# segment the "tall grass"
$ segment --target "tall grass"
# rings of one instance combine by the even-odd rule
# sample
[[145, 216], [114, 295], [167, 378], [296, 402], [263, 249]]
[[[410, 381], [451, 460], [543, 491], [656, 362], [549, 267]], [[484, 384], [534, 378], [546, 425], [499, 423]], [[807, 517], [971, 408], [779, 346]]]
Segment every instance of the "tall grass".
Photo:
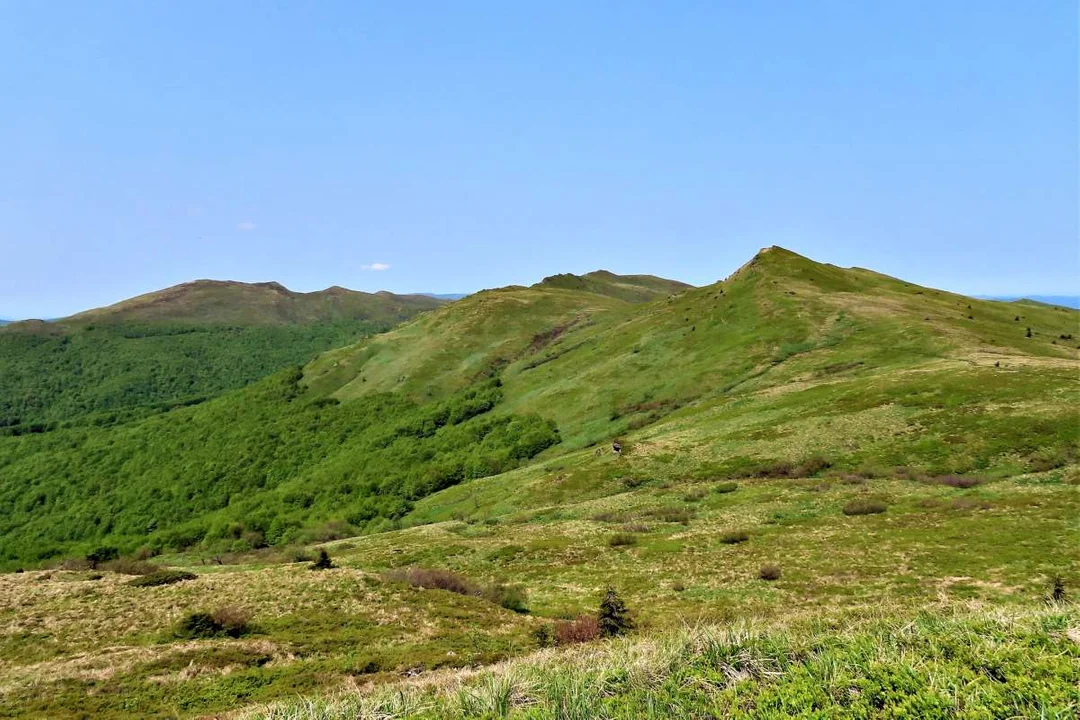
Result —
[[740, 718], [804, 715], [878, 717], [954, 717], [962, 707], [967, 716], [1074, 718], [1080, 701], [1080, 646], [1066, 632], [1080, 620], [1075, 608], [1030, 608], [1018, 614], [975, 612], [948, 617], [926, 613], [917, 616], [870, 619], [841, 632], [822, 624], [762, 632], [748, 625], [689, 627], [676, 633], [538, 653], [529, 658], [509, 661], [485, 670], [438, 673], [409, 682], [327, 699], [277, 704], [254, 709], [245, 716], [249, 720], [328, 720], [424, 717], [451, 720], [476, 717], [581, 718], [625, 718], [718, 716]]

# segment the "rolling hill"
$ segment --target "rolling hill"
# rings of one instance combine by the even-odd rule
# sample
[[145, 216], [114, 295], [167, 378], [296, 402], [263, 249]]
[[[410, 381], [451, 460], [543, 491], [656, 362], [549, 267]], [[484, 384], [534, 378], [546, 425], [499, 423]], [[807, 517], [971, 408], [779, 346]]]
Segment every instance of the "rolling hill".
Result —
[[60, 423], [115, 422], [136, 415], [201, 401], [307, 359], [318, 352], [388, 328], [416, 314], [439, 306], [442, 301], [417, 295], [370, 294], [335, 288], [313, 293], [294, 293], [275, 283], [251, 284], [202, 280], [184, 284], [55, 321], [24, 321], [6, 325], [0, 332], [0, 431], [35, 432]]
[[[1080, 480], [1080, 313], [1065, 308], [976, 300], [859, 269], [822, 264], [780, 248], [768, 248], [719, 283], [696, 289], [644, 276], [554, 276], [532, 286], [482, 291], [203, 403], [111, 425], [67, 427], [0, 439], [0, 566], [31, 571], [0, 576], [0, 598], [16, 610], [0, 623], [0, 700], [30, 716], [71, 712], [121, 718], [125, 711], [191, 716], [245, 708], [239, 716], [267, 718], [557, 716], [604, 717], [847, 715], [948, 716], [948, 708], [1054, 717], [1074, 716], [1080, 654], [1075, 607], [1049, 595], [1057, 584], [1070, 594], [1080, 581], [1077, 484]], [[639, 638], [574, 648], [563, 636], [569, 621], [593, 610], [608, 585], [615, 585], [636, 618]], [[116, 571], [73, 562], [101, 545], [191, 571], [196, 577], [160, 587], [136, 587]], [[238, 607], [251, 617], [248, 635], [192, 640], [175, 630], [188, 613]], [[314, 545], [329, 552], [337, 568], [314, 573], [302, 562]], [[323, 701], [296, 700], [296, 694], [340, 696]]]

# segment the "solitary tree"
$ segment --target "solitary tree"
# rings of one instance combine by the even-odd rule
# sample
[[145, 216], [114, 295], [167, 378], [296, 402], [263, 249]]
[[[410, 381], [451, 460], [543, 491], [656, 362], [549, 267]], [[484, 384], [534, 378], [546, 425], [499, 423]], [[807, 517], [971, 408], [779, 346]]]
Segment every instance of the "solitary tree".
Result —
[[1029, 326], [1026, 330], [1026, 336], [1027, 338], [1031, 338], [1033, 334], [1032, 335], [1032, 331], [1030, 327]]
[[613, 588], [609, 587], [601, 601], [598, 614], [598, 622], [601, 634], [605, 637], [612, 637], [624, 634], [633, 628], [634, 624], [624, 603]]

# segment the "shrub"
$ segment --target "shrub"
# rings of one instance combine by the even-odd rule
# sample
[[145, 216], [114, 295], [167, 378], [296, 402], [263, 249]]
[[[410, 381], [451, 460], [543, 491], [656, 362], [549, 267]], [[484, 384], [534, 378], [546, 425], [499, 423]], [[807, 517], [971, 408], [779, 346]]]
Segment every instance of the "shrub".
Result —
[[119, 558], [99, 565], [98, 568], [119, 574], [132, 575], [148, 575], [156, 573], [161, 570], [160, 566], [145, 561], [134, 558]]
[[681, 581], [674, 581], [672, 584], [672, 589], [676, 592], [682, 592], [686, 590], [686, 585]]
[[334, 566], [332, 561], [325, 549], [320, 549], [318, 557], [313, 563], [310, 569], [317, 570], [325, 570], [332, 569]]
[[600, 628], [597, 616], [587, 615], [568, 621], [561, 621], [556, 624], [554, 632], [555, 645], [561, 646], [592, 641], [600, 637]]
[[95, 549], [86, 555], [86, 560], [92, 569], [96, 569], [99, 564], [110, 561], [115, 560], [119, 558], [119, 549], [109, 546], [103, 546]]
[[521, 586], [513, 585], [506, 585], [499, 583], [493, 583], [482, 590], [482, 596], [488, 600], [504, 608], [517, 613], [528, 613], [527, 598], [527, 592]]
[[989, 509], [993, 506], [988, 502], [967, 497], [960, 497], [953, 500], [948, 506], [954, 510], [984, 510]]
[[624, 603], [613, 588], [609, 587], [602, 598], [599, 608], [597, 618], [600, 634], [606, 637], [612, 637], [624, 634], [634, 627], [634, 623]]
[[769, 564], [761, 567], [758, 574], [759, 578], [766, 581], [773, 581], [778, 580], [781, 576], [781, 570], [778, 566]]
[[624, 532], [631, 533], [646, 533], [650, 532], [650, 526], [641, 522], [630, 522], [623, 525], [621, 528]]
[[696, 502], [701, 500], [705, 497], [706, 493], [705, 489], [701, 488], [696, 488], [690, 491], [689, 491], [683, 495], [683, 500], [687, 502]]
[[611, 536], [608, 541], [609, 546], [613, 547], [630, 546], [637, 544], [637, 536], [627, 533], [618, 533]]
[[936, 483], [952, 487], [965, 489], [977, 486], [983, 481], [980, 478], [968, 476], [948, 475], [936, 478]]
[[720, 537], [720, 541], [725, 544], [736, 544], [745, 542], [749, 540], [749, 535], [744, 531], [732, 531], [725, 533]]
[[531, 633], [532, 636], [539, 648], [545, 648], [552, 647], [555, 643], [555, 630], [551, 624], [545, 623], [536, 627]]
[[1057, 603], [1060, 603], [1065, 601], [1067, 597], [1064, 580], [1061, 576], [1054, 576], [1051, 581], [1051, 585], [1050, 600]]
[[235, 607], [230, 606], [220, 608], [211, 613], [203, 612], [193, 612], [184, 617], [179, 624], [176, 635], [182, 638], [205, 638], [224, 637], [238, 638], [250, 631], [249, 621], [250, 615], [245, 611]]
[[713, 487], [713, 492], [720, 494], [724, 494], [733, 492], [738, 489], [738, 484], [733, 482], [726, 482], [718, 484]]
[[494, 582], [486, 586], [476, 583], [461, 575], [447, 570], [435, 569], [410, 568], [390, 571], [384, 575], [392, 581], [402, 582], [421, 589], [441, 589], [461, 595], [479, 597], [516, 612], [522, 613], [527, 612], [527, 592], [523, 587]]
[[644, 513], [649, 517], [651, 517], [663, 522], [687, 524], [694, 516], [694, 512], [686, 508], [657, 508]]
[[862, 498], [858, 499], [853, 499], [844, 505], [842, 510], [844, 514], [850, 516], [874, 514], [884, 513], [887, 508], [887, 504], [881, 501], [869, 499]]
[[188, 571], [167, 569], [162, 569], [155, 572], [137, 577], [127, 582], [126, 584], [133, 587], [151, 587], [168, 585], [188, 580], [196, 579], [197, 575]]
[[621, 479], [622, 485], [627, 489], [633, 489], [642, 485], [647, 481], [643, 478], [637, 477], [625, 477]]

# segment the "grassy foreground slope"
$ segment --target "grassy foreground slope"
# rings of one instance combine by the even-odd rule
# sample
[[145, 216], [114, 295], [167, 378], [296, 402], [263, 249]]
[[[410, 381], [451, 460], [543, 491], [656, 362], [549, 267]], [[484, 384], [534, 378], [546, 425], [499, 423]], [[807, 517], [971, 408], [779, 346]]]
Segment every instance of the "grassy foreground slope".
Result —
[[41, 432], [62, 423], [114, 423], [177, 405], [198, 402], [306, 360], [318, 352], [382, 331], [423, 311], [440, 306], [441, 301], [421, 296], [399, 296], [386, 293], [369, 294], [336, 288], [314, 293], [294, 293], [275, 283], [248, 284], [235, 282], [195, 281], [53, 322], [30, 321], [11, 324], [0, 331], [0, 433]]

